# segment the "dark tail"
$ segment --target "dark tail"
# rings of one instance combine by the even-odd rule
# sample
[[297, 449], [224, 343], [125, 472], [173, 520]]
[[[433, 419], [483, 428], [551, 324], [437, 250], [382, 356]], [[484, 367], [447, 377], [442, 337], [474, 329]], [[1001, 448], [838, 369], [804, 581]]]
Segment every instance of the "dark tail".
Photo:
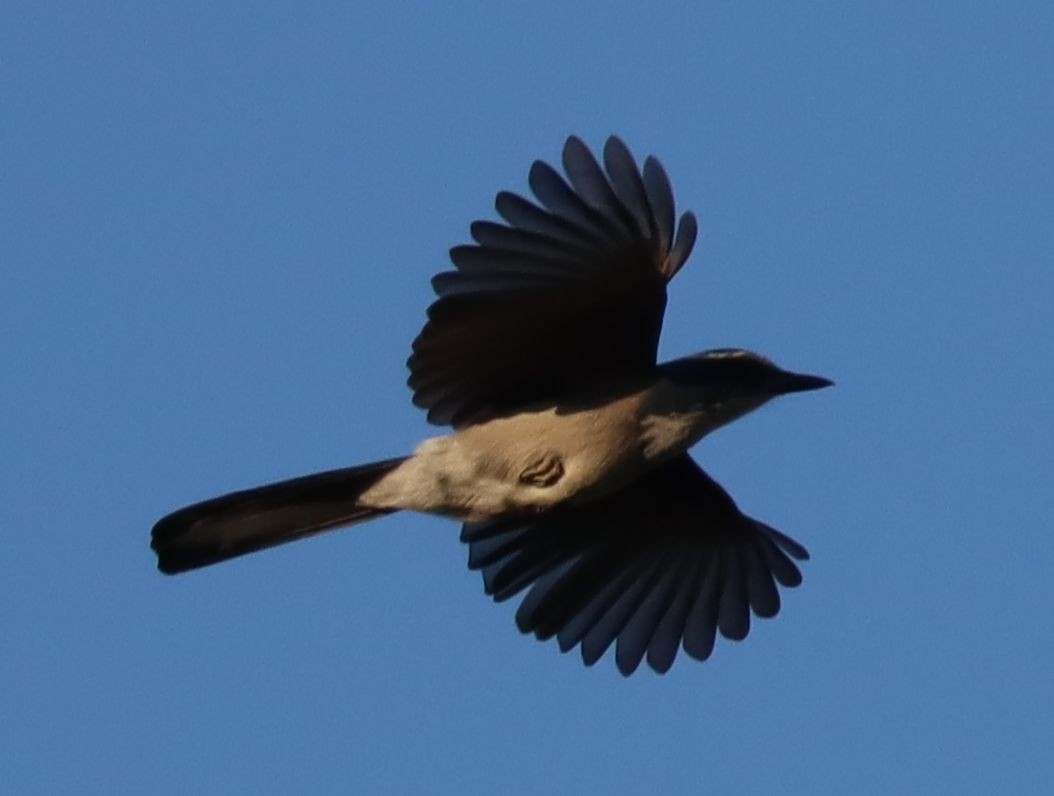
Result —
[[158, 569], [168, 575], [205, 566], [340, 527], [362, 522], [393, 511], [359, 506], [356, 501], [363, 492], [406, 459], [398, 458], [359, 466], [329, 471], [237, 492], [185, 507], [162, 518], [153, 528], [151, 548], [158, 554]]

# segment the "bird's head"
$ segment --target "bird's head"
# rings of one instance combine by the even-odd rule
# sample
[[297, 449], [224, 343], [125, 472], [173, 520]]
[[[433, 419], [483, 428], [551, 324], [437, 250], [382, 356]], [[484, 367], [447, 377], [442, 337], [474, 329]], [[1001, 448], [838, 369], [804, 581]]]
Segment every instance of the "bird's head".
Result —
[[789, 393], [820, 389], [834, 384], [826, 378], [783, 370], [765, 357], [743, 349], [715, 349], [665, 363], [659, 369], [661, 375], [691, 399], [693, 406], [711, 414], [723, 424], [754, 410], [773, 398]]

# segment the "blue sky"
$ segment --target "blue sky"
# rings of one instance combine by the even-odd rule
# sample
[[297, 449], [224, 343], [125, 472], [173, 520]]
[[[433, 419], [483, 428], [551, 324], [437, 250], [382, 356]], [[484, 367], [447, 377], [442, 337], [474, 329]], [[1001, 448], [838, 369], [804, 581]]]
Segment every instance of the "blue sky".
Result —
[[[0, 755], [6, 788], [15, 793], [504, 792], [1041, 793], [1054, 778], [1051, 594], [1054, 448], [1051, 310], [1054, 299], [1054, 12], [1047, 3], [887, 3], [175, 4], [9, 3], [0, 30], [0, 353], [6, 385], [0, 390], [1, 568]], [[533, 158], [556, 159], [569, 132], [598, 147], [610, 132], [666, 164], [680, 205], [700, 215], [700, 243], [672, 287], [662, 356], [733, 344], [763, 351], [785, 366], [833, 377], [836, 389], [782, 400], [706, 440], [694, 453], [746, 510], [805, 542], [814, 557], [777, 620], [757, 623], [745, 643], [722, 642], [705, 665], [681, 658], [665, 678], [643, 670], [624, 680], [608, 657], [592, 669], [516, 632], [512, 605], [488, 601], [450, 522], [408, 514], [174, 579], [157, 574], [147, 540], [154, 520], [181, 504], [270, 480], [403, 453], [432, 431], [410, 403], [403, 364], [431, 297], [428, 280], [502, 187], [523, 190]]]

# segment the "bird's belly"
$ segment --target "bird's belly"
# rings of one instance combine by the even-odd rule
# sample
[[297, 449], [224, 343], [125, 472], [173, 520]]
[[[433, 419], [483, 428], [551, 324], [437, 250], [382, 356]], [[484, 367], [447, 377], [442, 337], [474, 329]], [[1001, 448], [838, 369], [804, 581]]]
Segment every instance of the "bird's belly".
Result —
[[464, 521], [481, 521], [527, 510], [543, 510], [569, 500], [587, 500], [623, 487], [644, 469], [638, 417], [633, 405], [625, 401], [568, 413], [550, 409], [497, 419], [464, 429], [448, 437], [425, 441], [414, 456], [434, 460], [428, 468], [439, 505], [422, 509], [448, 515]]

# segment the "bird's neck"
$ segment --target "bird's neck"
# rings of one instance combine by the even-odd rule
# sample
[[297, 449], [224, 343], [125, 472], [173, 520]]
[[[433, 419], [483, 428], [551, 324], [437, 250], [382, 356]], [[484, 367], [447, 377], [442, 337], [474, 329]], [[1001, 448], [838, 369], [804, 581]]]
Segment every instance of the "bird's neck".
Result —
[[644, 454], [647, 459], [663, 459], [685, 452], [711, 432], [759, 407], [765, 400], [734, 400], [716, 401], [667, 379], [660, 379], [646, 392], [641, 428]]

